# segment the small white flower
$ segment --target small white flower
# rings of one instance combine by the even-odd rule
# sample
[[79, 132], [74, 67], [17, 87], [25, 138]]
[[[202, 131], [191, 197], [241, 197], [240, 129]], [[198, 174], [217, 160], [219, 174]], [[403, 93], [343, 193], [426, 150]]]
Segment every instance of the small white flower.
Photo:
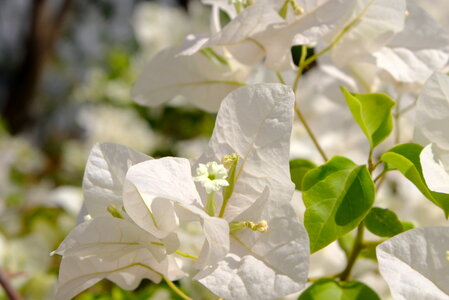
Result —
[[226, 179], [228, 175], [227, 169], [225, 168], [223, 164], [219, 164], [214, 161], [206, 164], [199, 164], [199, 166], [196, 170], [197, 176], [193, 178], [195, 181], [200, 182], [205, 189], [207, 194], [211, 194], [211, 193], [220, 191], [221, 188], [230, 185]]

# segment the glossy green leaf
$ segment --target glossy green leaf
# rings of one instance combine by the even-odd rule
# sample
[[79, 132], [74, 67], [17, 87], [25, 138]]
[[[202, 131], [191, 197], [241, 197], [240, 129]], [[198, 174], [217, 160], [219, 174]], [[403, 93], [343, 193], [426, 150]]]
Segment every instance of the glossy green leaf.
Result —
[[368, 139], [372, 150], [385, 139], [388, 137], [392, 130], [393, 123], [391, 111], [396, 102], [386, 95], [382, 94], [354, 94], [343, 88], [342, 89], [343, 93], [350, 110], [354, 118]]
[[302, 187], [302, 181], [305, 174], [310, 170], [316, 167], [317, 166], [313, 163], [307, 160], [303, 159], [295, 159], [290, 161], [290, 169], [291, 179], [294, 184], [295, 184], [295, 188], [298, 190], [302, 190], [301, 185]]
[[380, 300], [380, 297], [370, 288], [366, 285], [360, 282], [355, 281], [341, 282], [336, 281], [331, 279], [320, 279], [307, 289], [299, 296], [298, 300], [369, 300]]
[[382, 155], [381, 160], [387, 163], [386, 168], [389, 169], [397, 169], [418, 188], [425, 197], [441, 208], [442, 208], [447, 219], [449, 212], [449, 194], [438, 193], [430, 191], [425, 182], [420, 161], [420, 154], [423, 149], [421, 145], [410, 143], [401, 144], [394, 147]]
[[406, 221], [401, 221], [401, 223], [403, 227], [404, 231], [405, 231], [415, 228], [415, 225], [413, 223]]
[[356, 227], [364, 218], [373, 204], [375, 196], [375, 190], [374, 185], [366, 166], [358, 166], [347, 158], [336, 156], [323, 165], [308, 172], [305, 176], [302, 183], [303, 193], [303, 198], [306, 208], [304, 222], [309, 235], [310, 241], [311, 252], [316, 252], [350, 231]]
[[395, 213], [389, 209], [385, 209], [377, 207], [373, 207], [368, 214], [364, 220], [366, 228], [372, 233], [381, 237], [391, 237], [400, 233], [404, 231], [402, 224]]

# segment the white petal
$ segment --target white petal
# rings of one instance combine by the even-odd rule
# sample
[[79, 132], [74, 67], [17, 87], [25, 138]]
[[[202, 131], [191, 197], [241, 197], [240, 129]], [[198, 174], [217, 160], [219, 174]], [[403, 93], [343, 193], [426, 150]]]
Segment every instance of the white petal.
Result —
[[418, 299], [441, 300], [449, 298], [449, 263], [446, 258], [446, 253], [449, 248], [449, 227], [431, 227], [410, 230], [394, 237], [379, 245], [376, 249], [380, 272], [389, 285], [392, 295], [394, 299]]
[[282, 71], [292, 68], [292, 59], [290, 49], [292, 45], [314, 45], [324, 36], [335, 30], [335, 28], [341, 27], [345, 19], [348, 18], [348, 13], [352, 11], [355, 1], [351, 0], [338, 1], [334, 0], [315, 2], [312, 9], [284, 26], [275, 26], [258, 35], [254, 36], [254, 40], [262, 45], [266, 52], [266, 59], [265, 63], [268, 68], [278, 71]]
[[305, 14], [290, 20], [284, 20], [279, 15], [277, 6], [268, 1], [261, 1], [247, 8], [228, 24], [218, 33], [212, 36], [210, 40], [203, 46], [206, 47], [219, 45], [228, 47], [234, 57], [243, 63], [249, 65], [257, 63], [265, 54], [265, 65], [270, 69], [281, 71], [293, 68], [290, 47], [294, 44], [315, 44], [319, 38], [328, 33], [337, 25], [341, 23], [344, 18], [354, 5], [354, 0], [344, 1], [326, 0], [328, 1], [309, 1], [305, 6]]
[[[340, 66], [343, 66], [352, 61], [357, 57], [362, 57], [367, 54], [380, 50], [392, 37], [404, 28], [406, 5], [405, 0], [398, 0], [394, 1], [386, 0], [358, 0], [352, 16], [347, 21], [344, 26], [348, 25], [352, 22], [356, 21], [354, 25], [348, 30], [336, 45], [332, 48], [331, 53], [334, 62]], [[339, 29], [334, 31], [334, 33], [327, 36], [328, 42], [334, 39], [344, 28], [342, 25]]]
[[120, 256], [121, 251], [126, 252], [140, 248], [146, 248], [153, 252], [154, 256], [161, 260], [165, 253], [165, 248], [158, 246], [152, 246], [151, 242], [159, 242], [161, 241], [144, 231], [134, 224], [126, 220], [110, 217], [98, 217], [87, 221], [79, 225], [74, 229], [70, 233], [53, 253], [61, 255], [70, 255], [76, 253], [81, 256], [92, 254], [97, 254], [103, 252], [103, 255], [107, 255], [111, 257]]
[[115, 205], [118, 209], [122, 207], [122, 191], [123, 183], [128, 168], [135, 164], [151, 159], [152, 158], [122, 145], [110, 143], [100, 143], [95, 145], [92, 149], [87, 162], [83, 180], [83, 185], [85, 205], [89, 214], [93, 217], [110, 215], [106, 208], [111, 204]]
[[307, 280], [309, 257], [309, 245], [308, 236], [303, 226], [298, 222], [297, 217], [289, 203], [272, 199], [266, 188], [264, 194], [249, 208], [235, 219], [235, 221], [252, 221], [256, 223], [263, 220], [268, 222], [268, 231], [264, 233], [256, 232], [246, 229], [231, 235], [231, 253], [227, 255], [225, 260], [220, 262], [215, 266], [197, 274], [195, 278], [220, 297], [227, 299], [272, 299], [284, 296], [298, 291], [303, 288]]
[[430, 76], [435, 71], [441, 70], [447, 64], [449, 57], [448, 47], [449, 45], [449, 33], [443, 28], [425, 11], [418, 6], [415, 2], [410, 0], [407, 3], [408, 16], [407, 14], [404, 30], [400, 32], [383, 48], [378, 52], [374, 53], [377, 59], [377, 65], [392, 75], [395, 79], [399, 81], [412, 83], [416, 82], [423, 84]]
[[441, 73], [434, 73], [427, 81], [421, 93], [416, 106], [414, 140], [422, 145], [426, 145], [430, 143], [434, 143], [439, 147], [443, 149], [449, 149], [449, 135], [447, 131], [449, 127], [449, 76]]
[[446, 160], [442, 157], [441, 152], [435, 144], [430, 144], [422, 150], [420, 156], [420, 160], [425, 181], [430, 190], [436, 192], [449, 194], [449, 158], [448, 160], [449, 153], [446, 154]]
[[167, 157], [138, 164], [129, 169], [125, 180], [123, 192], [124, 206], [127, 213], [140, 227], [151, 233], [159, 238], [164, 238], [177, 227], [176, 220], [176, 213], [172, 203], [176, 205], [187, 206], [197, 203], [199, 196], [196, 190], [191, 173], [190, 163], [187, 159]]
[[184, 275], [174, 259], [166, 255], [164, 247], [152, 244], [152, 242], [161, 242], [141, 229], [136, 225], [128, 221], [111, 217], [98, 217], [77, 226], [66, 238], [55, 252], [64, 256], [60, 268], [59, 281], [57, 295], [57, 299], [69, 299], [100, 280], [106, 278], [126, 289], [134, 289], [143, 278], [148, 278], [156, 282], [160, 281], [162, 274], [168, 278], [177, 279]]
[[229, 251], [229, 226], [227, 221], [223, 219], [217, 218], [208, 217], [204, 217], [202, 221], [202, 225], [204, 234], [206, 239], [198, 259], [196, 267], [199, 269], [203, 269], [207, 266], [215, 264], [219, 261], [222, 260]]
[[289, 165], [289, 145], [293, 116], [293, 105], [294, 97], [291, 89], [286, 86], [278, 84], [258, 84], [239, 89], [229, 94], [223, 102], [217, 117], [214, 132], [209, 144], [209, 150], [200, 158], [200, 162], [220, 161], [224, 155], [235, 153], [240, 155], [240, 162], [237, 171], [238, 177], [233, 194], [226, 207], [225, 218], [230, 220], [247, 208], [261, 195], [265, 187], [268, 186], [272, 197], [280, 201], [290, 200], [293, 192], [293, 185], [290, 180]]
[[[177, 263], [170, 257], [158, 264], [145, 250], [141, 249], [140, 250], [122, 255], [117, 261], [104, 260], [97, 256], [93, 256], [86, 258], [79, 257], [75, 255], [64, 256], [60, 266], [59, 281], [57, 288], [56, 299], [66, 300], [72, 298], [81, 292], [103, 279], [108, 279], [124, 289], [131, 290], [136, 289], [142, 279], [147, 278], [158, 284], [161, 279], [160, 272], [166, 270], [171, 270], [173, 265]], [[170, 280], [176, 280], [182, 276], [170, 276]]]
[[202, 53], [198, 52], [190, 56], [186, 56], [178, 55], [186, 48], [170, 48], [161, 52], [154, 57], [152, 61], [145, 66], [136, 83], [132, 91], [132, 96], [137, 103], [150, 106], [157, 106], [179, 95], [183, 96], [186, 100], [206, 111], [216, 112], [223, 98], [231, 91], [243, 85], [248, 73], [246, 69], [231, 64], [232, 69], [229, 67], [212, 61], [205, 57]]
[[377, 59], [377, 63], [378, 67], [386, 71], [393, 76], [394, 79], [398, 81], [410, 83], [424, 83], [434, 71], [440, 70], [447, 65], [449, 55], [445, 51], [429, 49], [419, 50], [414, 51], [404, 48], [395, 48], [385, 47], [374, 54]]

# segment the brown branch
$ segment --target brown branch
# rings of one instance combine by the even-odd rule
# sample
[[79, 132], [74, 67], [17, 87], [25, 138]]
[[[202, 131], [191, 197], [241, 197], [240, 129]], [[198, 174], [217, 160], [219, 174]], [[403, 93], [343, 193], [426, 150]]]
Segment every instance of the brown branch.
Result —
[[0, 270], [0, 284], [3, 288], [6, 294], [9, 298], [11, 300], [20, 300], [21, 298], [17, 292], [15, 291], [10, 282], [7, 276], [3, 270], [1, 268]]
[[48, 11], [47, 0], [34, 0], [32, 3], [30, 28], [24, 43], [25, 54], [21, 65], [18, 67], [9, 89], [6, 104], [2, 111], [2, 115], [8, 125], [10, 132], [14, 134], [21, 132], [33, 121], [32, 111], [33, 103], [46, 63], [55, 43], [59, 37], [66, 19], [73, 5], [74, 0], [65, 0], [62, 5], [58, 13], [53, 17]]

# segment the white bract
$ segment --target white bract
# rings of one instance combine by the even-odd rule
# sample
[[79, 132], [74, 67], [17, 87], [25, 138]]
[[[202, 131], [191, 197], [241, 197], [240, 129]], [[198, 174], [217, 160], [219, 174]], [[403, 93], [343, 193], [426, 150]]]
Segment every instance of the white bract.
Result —
[[177, 247], [177, 239], [173, 235], [163, 241], [159, 239], [138, 227], [123, 209], [123, 184], [129, 168], [137, 163], [151, 159], [150, 157], [123, 146], [109, 143], [95, 145], [88, 159], [83, 184], [86, 211], [92, 218], [76, 227], [64, 240], [54, 253], [62, 255], [56, 299], [69, 299], [102, 279], [106, 278], [126, 289], [134, 289], [144, 277], [157, 282], [164, 276], [170, 280], [178, 279], [184, 275], [175, 259], [168, 254], [173, 253]]
[[212, 50], [198, 52], [190, 56], [179, 55], [193, 44], [201, 42], [202, 38], [190, 36], [187, 39], [184, 46], [168, 48], [158, 53], [149, 63], [145, 65], [132, 91], [132, 95], [135, 101], [142, 105], [153, 106], [157, 106], [178, 96], [203, 109], [210, 112], [214, 112], [218, 111], [219, 106], [224, 97], [231, 91], [237, 88], [245, 85], [245, 81], [249, 70], [238, 63], [224, 51], [219, 48]]
[[417, 103], [416, 109], [415, 124], [414, 140], [422, 145], [427, 146], [422, 152], [420, 157], [423, 170], [424, 177], [428, 186], [432, 191], [445, 193], [449, 193], [449, 134], [447, 130], [449, 127], [449, 77], [441, 73], [434, 73], [425, 84]]
[[229, 229], [226, 221], [215, 217], [211, 217], [206, 213], [201, 201], [193, 180], [190, 164], [188, 159], [167, 157], [155, 160], [147, 161], [136, 165], [127, 172], [123, 190], [124, 206], [127, 213], [142, 229], [163, 240], [177, 250], [179, 242], [175, 234], [181, 223], [195, 221], [201, 222], [206, 239], [198, 261], [198, 267], [202, 268], [206, 265], [215, 263], [224, 257], [229, 248]]
[[358, 61], [366, 61], [369, 55], [383, 47], [394, 35], [403, 30], [405, 18], [406, 6], [405, 0], [390, 1], [388, 0], [357, 0], [354, 7], [349, 10], [350, 15], [343, 24], [335, 28], [333, 32], [325, 37], [326, 44], [330, 44], [332, 40], [335, 40], [339, 34], [343, 34], [340, 40], [331, 50], [331, 56], [334, 63], [341, 67], [351, 64]]
[[[289, 203], [294, 189], [289, 176], [288, 157], [289, 139], [293, 114], [293, 94], [287, 87], [275, 84], [266, 84], [242, 88], [230, 93], [222, 103], [208, 151], [201, 157], [196, 178], [201, 182], [197, 187], [203, 197], [197, 194], [187, 161], [180, 167], [181, 159], [167, 158], [144, 162], [130, 169], [125, 186], [125, 207], [128, 214], [144, 229], [156, 236], [162, 238], [172, 231], [178, 218], [185, 214], [192, 216], [192, 212], [202, 216], [203, 228], [207, 241], [200, 254], [197, 266], [201, 271], [194, 277], [215, 293], [227, 299], [270, 299], [283, 296], [302, 289], [307, 277], [309, 245], [307, 235]], [[224, 158], [225, 165], [232, 169], [232, 162], [236, 163], [234, 175], [230, 177], [218, 162]], [[228, 183], [233, 192], [224, 198], [216, 192]], [[209, 201], [217, 201], [220, 211], [207, 210]], [[237, 223], [244, 224], [239, 231], [229, 233], [229, 227]], [[208, 192], [209, 183], [216, 179], [221, 180], [217, 186]], [[265, 289], [259, 288], [262, 282], [267, 285]], [[207, 225], [213, 221], [214, 226]]]
[[[307, 277], [309, 250], [308, 236], [289, 203], [294, 188], [290, 180], [288, 159], [289, 155], [289, 142], [293, 117], [293, 92], [285, 86], [276, 84], [261, 84], [238, 89], [231, 93], [223, 102], [218, 115], [213, 135], [209, 144], [209, 150], [200, 158], [199, 162], [220, 161], [227, 155], [234, 153], [239, 157], [235, 172], [235, 177], [229, 176], [228, 181], [233, 190], [232, 194], [229, 198], [217, 197], [219, 215], [232, 225], [246, 223], [247, 228], [231, 232], [231, 248], [225, 258], [214, 265], [210, 265], [194, 277], [217, 295], [226, 299], [274, 299], [298, 291], [303, 287]], [[249, 221], [255, 226], [251, 231]]]
[[[205, 240], [195, 266], [201, 271], [194, 277], [216, 294], [227, 299], [272, 299], [298, 291], [303, 287], [307, 277], [309, 248], [307, 235], [289, 203], [293, 192], [293, 185], [290, 180], [288, 158], [294, 99], [292, 91], [285, 86], [277, 84], [264, 84], [239, 89], [227, 96], [221, 106], [209, 148], [199, 161], [196, 177], [192, 176], [192, 169], [187, 159], [170, 157], [153, 159], [125, 147], [113, 144], [100, 144], [93, 148], [86, 169], [84, 184], [87, 211], [93, 217], [74, 229], [55, 252], [63, 256], [57, 297], [64, 299], [72, 297], [105, 277], [126, 289], [134, 289], [143, 277], [158, 282], [164, 277], [172, 281], [184, 275], [173, 255], [181, 245], [177, 233], [186, 222], [200, 222]], [[230, 282], [230, 289], [222, 282]], [[219, 212], [214, 208], [218, 203], [220, 208]], [[200, 183], [195, 187], [194, 179]], [[262, 282], [266, 288], [259, 288]], [[223, 188], [223, 196], [218, 193]], [[216, 163], [223, 160], [223, 165]]]
[[429, 227], [410, 230], [394, 237], [378, 246], [376, 250], [381, 274], [387, 282], [390, 288], [392, 295], [395, 300], [416, 299], [441, 300], [449, 298], [449, 263], [447, 259], [447, 252], [449, 248], [449, 227]]
[[287, 6], [290, 10], [286, 16], [281, 16], [280, 9], [285, 1], [258, 1], [241, 12], [217, 33], [212, 35], [208, 41], [203, 44], [203, 48], [214, 46], [225, 46], [237, 60], [248, 65], [256, 64], [265, 56], [265, 65], [270, 69], [278, 71], [292, 69], [293, 65], [290, 50], [291, 46], [296, 44], [313, 45], [322, 37], [342, 25], [354, 7], [355, 0], [329, 0], [327, 1], [309, 1], [299, 4], [300, 9], [294, 9]]
[[379, 68], [386, 71], [398, 82], [413, 83], [423, 84], [430, 76], [435, 71], [440, 71], [447, 65], [449, 58], [449, 33], [441, 26], [423, 9], [413, 0], [407, 0], [407, 10], [404, 29], [393, 37], [384, 47], [374, 54], [376, 58], [376, 63]]

